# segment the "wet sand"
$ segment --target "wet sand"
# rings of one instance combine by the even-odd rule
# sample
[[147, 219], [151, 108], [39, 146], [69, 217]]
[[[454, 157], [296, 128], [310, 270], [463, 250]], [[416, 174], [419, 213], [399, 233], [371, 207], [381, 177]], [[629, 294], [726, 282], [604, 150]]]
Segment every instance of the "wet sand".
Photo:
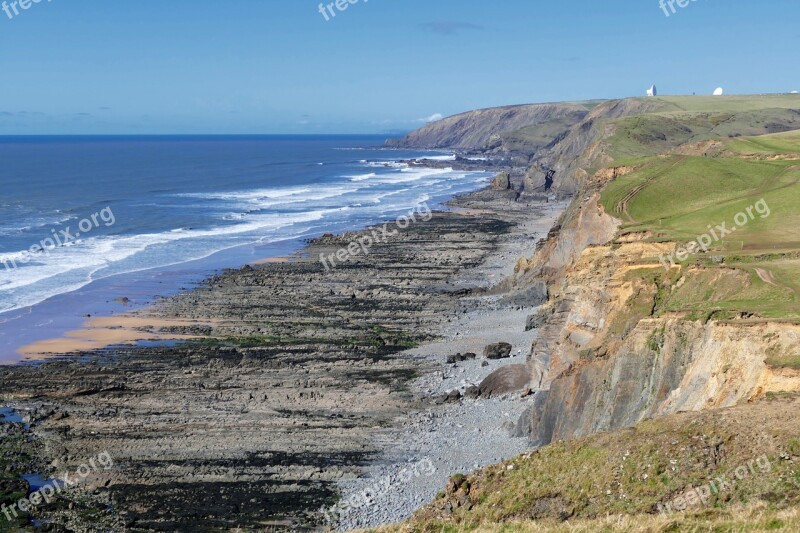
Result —
[[22, 347], [17, 351], [28, 360], [43, 361], [49, 357], [74, 353], [95, 351], [115, 345], [135, 344], [140, 341], [151, 341], [188, 340], [197, 339], [195, 335], [172, 333], [168, 331], [181, 328], [208, 327], [215, 325], [216, 321], [166, 319], [158, 316], [147, 316], [148, 309], [132, 314], [125, 314], [109, 317], [101, 317], [88, 320], [83, 328], [67, 332], [64, 337], [36, 342]]

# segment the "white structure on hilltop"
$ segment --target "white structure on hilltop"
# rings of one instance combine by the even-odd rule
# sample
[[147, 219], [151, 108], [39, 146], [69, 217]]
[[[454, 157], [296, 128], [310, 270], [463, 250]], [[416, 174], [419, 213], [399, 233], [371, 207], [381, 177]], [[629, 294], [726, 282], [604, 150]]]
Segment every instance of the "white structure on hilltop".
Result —
[[714, 90], [713, 95], [716, 96], [721, 96], [724, 94], [724, 90], [722, 87], [718, 87], [718, 88]]
[[657, 89], [655, 85], [653, 85], [648, 89], [647, 90], [647, 96], [651, 97], [656, 96], [657, 96]]

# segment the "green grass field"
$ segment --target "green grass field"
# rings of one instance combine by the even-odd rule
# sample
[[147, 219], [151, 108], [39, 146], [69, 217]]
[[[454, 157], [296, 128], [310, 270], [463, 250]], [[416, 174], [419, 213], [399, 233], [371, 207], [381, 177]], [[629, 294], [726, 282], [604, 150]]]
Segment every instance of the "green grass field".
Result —
[[786, 109], [800, 109], [800, 94], [766, 94], [762, 95], [700, 96], [659, 96], [654, 99], [664, 104], [663, 112], [688, 112], [693, 113], [726, 112], [735, 113], [746, 111], [781, 108]]
[[[800, 313], [800, 163], [793, 154], [800, 154], [800, 132], [791, 132], [762, 136], [726, 140], [720, 153], [712, 157], [677, 155], [654, 156], [640, 160], [637, 170], [608, 184], [602, 194], [601, 202], [607, 212], [624, 221], [622, 232], [651, 232], [650, 241], [687, 243], [699, 238], [708, 244], [706, 253], [696, 253], [684, 258], [672, 257], [671, 261], [681, 264], [687, 277], [682, 288], [675, 291], [665, 300], [662, 311], [685, 311], [699, 316], [717, 311], [724, 315], [753, 314], [757, 317], [799, 319]], [[720, 258], [724, 258], [724, 267], [738, 269], [748, 275], [732, 278], [740, 281], [739, 286], [722, 291], [713, 285], [700, 290], [704, 277], [715, 278], [701, 270], [690, 271], [687, 267], [721, 268]]]

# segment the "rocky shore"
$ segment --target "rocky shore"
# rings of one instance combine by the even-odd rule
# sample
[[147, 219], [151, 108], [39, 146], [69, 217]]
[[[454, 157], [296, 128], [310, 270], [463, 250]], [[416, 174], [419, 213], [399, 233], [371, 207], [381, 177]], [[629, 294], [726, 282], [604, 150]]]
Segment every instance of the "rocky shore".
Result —
[[[515, 454], [524, 443], [508, 439], [507, 430], [528, 402], [520, 398], [464, 399], [490, 370], [515, 361], [513, 357], [481, 363], [487, 343], [509, 342], [513, 355], [525, 354], [535, 332], [524, 333], [528, 305], [493, 294], [490, 289], [512, 272], [516, 258], [533, 253], [537, 239], [544, 237], [563, 205], [511, 201], [506, 191], [492, 189], [453, 201], [453, 211], [436, 213], [428, 222], [418, 222], [327, 270], [318, 258], [345, 248], [365, 232], [314, 239], [294, 261], [248, 266], [216, 275], [199, 288], [163, 301], [136, 314], [157, 324], [177, 318], [194, 326], [142, 326], [143, 333], [190, 335], [192, 340], [110, 348], [60, 357], [43, 363], [0, 368], [0, 402], [24, 413], [47, 475], [74, 467], [104, 451], [114, 458], [115, 468], [96, 472], [68, 497], [104, 504], [101, 511], [81, 514], [79, 506], [44, 505], [32, 513], [52, 530], [207, 531], [320, 528], [326, 525], [318, 509], [332, 505], [365, 475], [369, 478], [422, 455], [434, 459], [435, 473], [382, 507], [386, 512], [342, 519], [343, 527], [404, 518], [454, 471], [469, 469]], [[480, 354], [473, 359], [445, 364], [456, 352]]]
[[[392, 438], [377, 461], [366, 468], [366, 474], [355, 479], [344, 478], [339, 484], [343, 502], [354, 502], [339, 508], [340, 529], [347, 530], [398, 522], [407, 518], [424, 503], [433, 500], [451, 476], [468, 472], [515, 456], [530, 447], [528, 439], [513, 437], [517, 421], [525, 410], [533, 404], [533, 391], [493, 395], [480, 390], [485, 379], [499, 369], [525, 363], [530, 347], [537, 337], [536, 330], [526, 330], [527, 319], [540, 302], [535, 298], [510, 298], [508, 293], [495, 294], [498, 285], [512, 275], [517, 254], [534, 250], [538, 238], [545, 236], [566, 204], [553, 203], [537, 206], [532, 210], [540, 216], [517, 218], [514, 230], [502, 237], [496, 250], [480, 265], [462, 270], [457, 283], [470, 292], [459, 298], [457, 310], [443, 321], [438, 331], [437, 340], [408, 351], [407, 355], [428, 361], [433, 370], [414, 380], [409, 386], [422, 408], [403, 415], [399, 420], [400, 431], [392, 430]], [[419, 475], [403, 475], [415, 463], [429, 466]], [[509, 344], [510, 351], [494, 354], [490, 348]], [[514, 211], [522, 216], [526, 209], [519, 205]]]

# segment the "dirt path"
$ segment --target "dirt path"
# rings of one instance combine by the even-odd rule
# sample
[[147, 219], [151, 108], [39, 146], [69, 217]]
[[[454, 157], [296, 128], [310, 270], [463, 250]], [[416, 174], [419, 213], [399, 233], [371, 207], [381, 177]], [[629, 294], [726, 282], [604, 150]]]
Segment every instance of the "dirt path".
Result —
[[640, 222], [632, 217], [628, 209], [632, 201], [649, 185], [660, 178], [675, 167], [684, 161], [687, 157], [682, 157], [668, 168], [651, 177], [644, 182], [630, 190], [618, 203], [615, 207], [615, 212], [618, 214], [624, 214], [630, 223], [633, 224]]
[[776, 282], [773, 274], [768, 270], [760, 268], [756, 268], [755, 270], [761, 280], [771, 285], [775, 286], [779, 286]]

